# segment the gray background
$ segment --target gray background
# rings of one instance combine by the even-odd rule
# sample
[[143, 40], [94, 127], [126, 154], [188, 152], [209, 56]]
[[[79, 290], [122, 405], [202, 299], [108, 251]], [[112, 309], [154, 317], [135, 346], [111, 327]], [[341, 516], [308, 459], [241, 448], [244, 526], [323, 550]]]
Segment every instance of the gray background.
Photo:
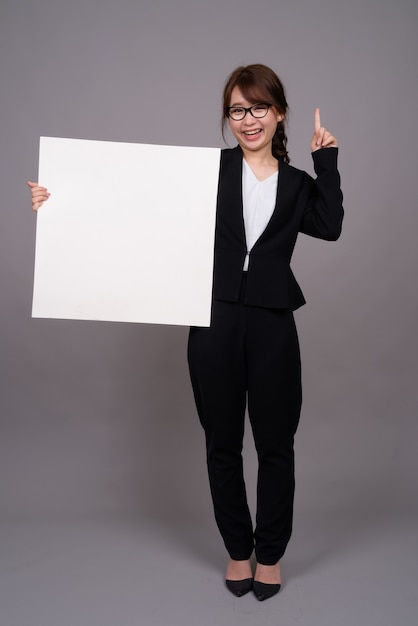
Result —
[[[415, 625], [417, 621], [417, 396], [417, 190], [417, 6], [415, 0], [332, 0], [254, 1], [128, 0], [0, 0], [0, 110], [1, 146], [0, 279], [1, 291], [0, 408], [1, 412], [0, 467], [1, 508], [0, 619], [2, 626], [59, 626], [184, 624], [322, 624]], [[290, 105], [289, 146], [293, 164], [312, 172], [309, 148], [315, 106], [321, 106], [323, 123], [338, 136], [346, 213], [342, 239], [331, 244], [300, 236], [292, 265], [309, 303], [296, 314], [304, 364], [304, 408], [297, 440], [297, 489], [294, 536], [283, 563], [285, 587], [277, 598], [261, 605], [250, 595], [237, 601], [221, 587], [226, 558], [212, 518], [201, 433], [195, 412], [186, 365], [187, 328], [175, 327], [30, 319], [36, 222], [25, 180], [36, 180], [39, 135], [220, 147], [220, 94], [227, 74], [239, 64], [262, 62], [272, 66], [284, 80]], [[250, 435], [246, 439], [246, 475], [253, 508], [256, 463]], [[118, 209], [118, 190], [103, 180]]]

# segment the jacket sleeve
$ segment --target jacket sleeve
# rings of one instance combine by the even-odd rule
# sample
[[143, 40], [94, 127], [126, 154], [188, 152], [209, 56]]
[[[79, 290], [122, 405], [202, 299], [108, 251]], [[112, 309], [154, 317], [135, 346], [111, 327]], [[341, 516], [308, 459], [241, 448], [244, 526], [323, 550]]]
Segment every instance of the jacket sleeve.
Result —
[[338, 148], [323, 148], [312, 153], [315, 172], [317, 177], [314, 181], [307, 173], [305, 183], [307, 190], [307, 198], [299, 230], [308, 235], [330, 241], [337, 240], [340, 236], [344, 212], [342, 205], [343, 196], [340, 187], [340, 177], [337, 167]]

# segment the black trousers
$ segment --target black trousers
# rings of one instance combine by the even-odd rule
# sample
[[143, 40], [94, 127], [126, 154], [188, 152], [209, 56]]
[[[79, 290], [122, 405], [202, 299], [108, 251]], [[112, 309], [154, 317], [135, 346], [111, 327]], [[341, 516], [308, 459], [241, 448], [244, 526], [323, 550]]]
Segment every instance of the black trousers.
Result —
[[[245, 284], [244, 278], [240, 301], [236, 303], [217, 301], [213, 303], [212, 320], [210, 328], [192, 327], [189, 334], [188, 354], [190, 373], [198, 414], [206, 435], [207, 463], [216, 521], [230, 557], [237, 560], [249, 559], [255, 547], [257, 562], [271, 566], [283, 556], [292, 531], [294, 488], [294, 436], [299, 420], [301, 404], [301, 381], [299, 345], [292, 311], [247, 306], [243, 302]], [[254, 530], [248, 506], [243, 475], [242, 451], [246, 402], [259, 462], [258, 472], [256, 525]]]

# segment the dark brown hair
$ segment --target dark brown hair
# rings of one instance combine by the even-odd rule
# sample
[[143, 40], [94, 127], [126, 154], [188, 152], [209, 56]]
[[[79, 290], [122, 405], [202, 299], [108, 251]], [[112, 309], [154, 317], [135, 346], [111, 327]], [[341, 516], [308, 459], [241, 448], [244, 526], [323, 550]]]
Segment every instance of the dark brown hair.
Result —
[[231, 73], [226, 82], [223, 93], [223, 102], [222, 133], [224, 137], [225, 124], [228, 117], [228, 108], [231, 103], [231, 95], [234, 88], [238, 87], [245, 99], [252, 103], [267, 102], [274, 106], [278, 113], [284, 116], [283, 120], [277, 123], [277, 128], [272, 143], [272, 153], [275, 158], [282, 158], [285, 162], [289, 162], [289, 158], [286, 147], [287, 143], [287, 137], [285, 131], [285, 125], [288, 106], [286, 99], [284, 87], [281, 81], [274, 71], [262, 64], [253, 64], [246, 66], [241, 66], [237, 68]]

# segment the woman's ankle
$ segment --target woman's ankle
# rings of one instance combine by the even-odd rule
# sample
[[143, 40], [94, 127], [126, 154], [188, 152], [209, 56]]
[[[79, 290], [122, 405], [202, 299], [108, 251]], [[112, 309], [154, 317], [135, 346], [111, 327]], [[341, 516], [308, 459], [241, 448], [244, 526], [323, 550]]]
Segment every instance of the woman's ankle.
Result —
[[247, 578], [251, 578], [253, 576], [251, 568], [250, 560], [238, 560], [230, 559], [227, 566], [226, 575], [226, 579], [231, 580], [243, 580]]
[[282, 580], [281, 577], [281, 573], [280, 560], [276, 564], [270, 565], [266, 565], [258, 563], [257, 564], [254, 578], [256, 581], [268, 584], [281, 584]]

